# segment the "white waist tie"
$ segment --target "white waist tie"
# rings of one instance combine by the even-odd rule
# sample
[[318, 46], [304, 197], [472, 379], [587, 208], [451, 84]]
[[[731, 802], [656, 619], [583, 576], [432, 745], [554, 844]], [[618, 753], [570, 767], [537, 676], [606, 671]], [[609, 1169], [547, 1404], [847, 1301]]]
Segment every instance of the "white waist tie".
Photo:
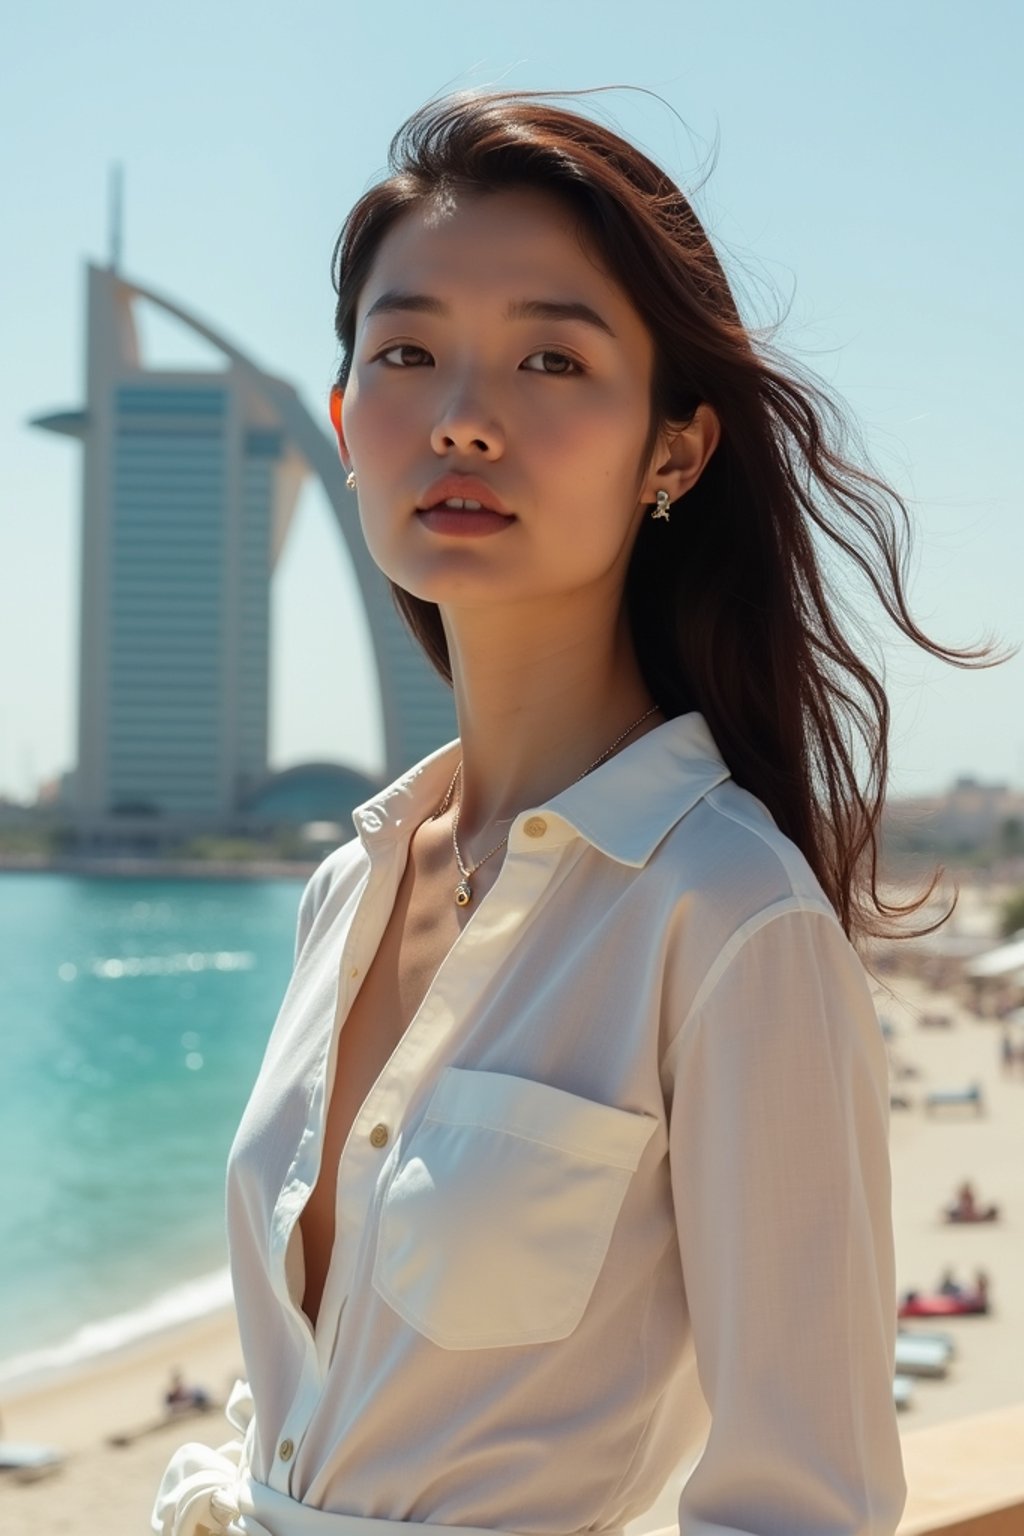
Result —
[[263, 1484], [255, 1483], [234, 1470], [234, 1480], [229, 1484], [219, 1483], [202, 1489], [195, 1482], [170, 1529], [177, 1536], [259, 1536], [514, 1536], [491, 1529], [396, 1521], [323, 1511], [302, 1503]]
[[[248, 1477], [245, 1437], [252, 1419], [252, 1398], [247, 1382], [237, 1381], [225, 1409], [226, 1418], [244, 1436], [216, 1449], [194, 1442], [183, 1445], [173, 1456], [163, 1476], [152, 1513], [152, 1529], [162, 1536], [517, 1536], [494, 1529], [388, 1520], [317, 1510]], [[599, 1536], [623, 1536], [622, 1531], [607, 1531]]]

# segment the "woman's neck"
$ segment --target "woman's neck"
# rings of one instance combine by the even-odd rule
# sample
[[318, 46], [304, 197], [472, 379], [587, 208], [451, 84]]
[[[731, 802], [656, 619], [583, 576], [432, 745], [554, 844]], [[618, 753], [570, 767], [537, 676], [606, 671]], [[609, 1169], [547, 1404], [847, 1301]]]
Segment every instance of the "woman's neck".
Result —
[[[591, 620], [565, 603], [560, 609], [547, 605], [509, 622], [508, 614], [466, 613], [445, 615], [463, 757], [460, 787], [460, 839], [468, 843], [489, 829], [499, 834], [522, 809], [550, 798], [582, 775], [654, 702], [640, 672], [625, 621], [610, 627], [604, 617]], [[635, 735], [653, 728], [663, 717], [652, 713]]]

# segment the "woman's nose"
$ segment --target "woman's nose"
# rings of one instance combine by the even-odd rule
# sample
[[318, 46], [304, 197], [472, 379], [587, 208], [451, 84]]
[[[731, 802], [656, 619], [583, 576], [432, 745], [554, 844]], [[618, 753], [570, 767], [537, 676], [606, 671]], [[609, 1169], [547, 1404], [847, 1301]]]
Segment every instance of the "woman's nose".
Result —
[[477, 389], [466, 387], [453, 396], [438, 416], [431, 434], [431, 445], [438, 454], [452, 451], [481, 453], [488, 458], [500, 457], [505, 445], [504, 432]]

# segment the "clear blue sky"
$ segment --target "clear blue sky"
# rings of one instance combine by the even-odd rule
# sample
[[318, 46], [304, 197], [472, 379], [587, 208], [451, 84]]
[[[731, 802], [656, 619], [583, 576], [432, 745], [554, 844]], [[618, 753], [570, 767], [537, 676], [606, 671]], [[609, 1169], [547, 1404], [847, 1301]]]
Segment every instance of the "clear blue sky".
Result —
[[[1014, 0], [862, 0], [856, 7], [811, 0], [635, 0], [621, 7], [581, 0], [519, 0], [510, 6], [435, 0], [429, 5], [183, 0], [171, 7], [56, 1], [6, 8], [0, 30], [5, 80], [0, 107], [4, 225], [0, 281], [0, 792], [21, 796], [74, 760], [79, 538], [79, 447], [27, 427], [29, 415], [82, 401], [84, 260], [107, 260], [107, 168], [125, 163], [124, 272], [200, 314], [320, 408], [335, 364], [328, 257], [345, 211], [383, 167], [389, 135], [426, 98], [453, 88], [494, 85], [563, 90], [598, 85], [645, 86], [668, 105], [627, 89], [605, 97], [599, 110], [689, 186], [719, 139], [718, 164], [695, 204], [725, 262], [746, 319], [763, 324], [789, 308], [779, 342], [850, 402], [876, 466], [910, 503], [919, 529], [911, 592], [918, 618], [940, 638], [964, 644], [991, 629], [1013, 644], [1024, 640], [1022, 187], [1024, 9]], [[344, 554], [320, 492], [306, 492], [274, 584], [271, 759], [275, 767], [322, 756], [373, 767], [379, 740], [366, 643]], [[988, 673], [960, 673], [885, 642], [894, 711], [893, 789], [923, 794], [963, 771], [1024, 785], [1024, 656]], [[147, 333], [157, 362], [191, 361], [168, 328]]]

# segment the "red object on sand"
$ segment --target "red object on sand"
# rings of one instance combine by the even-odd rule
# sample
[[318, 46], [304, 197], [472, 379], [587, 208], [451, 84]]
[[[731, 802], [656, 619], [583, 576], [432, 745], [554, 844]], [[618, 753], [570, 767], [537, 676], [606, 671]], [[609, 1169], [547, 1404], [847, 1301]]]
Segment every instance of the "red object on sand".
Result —
[[986, 1299], [974, 1293], [959, 1296], [943, 1294], [920, 1294], [906, 1299], [899, 1305], [898, 1318], [968, 1315], [982, 1315], [988, 1312], [988, 1303]]

